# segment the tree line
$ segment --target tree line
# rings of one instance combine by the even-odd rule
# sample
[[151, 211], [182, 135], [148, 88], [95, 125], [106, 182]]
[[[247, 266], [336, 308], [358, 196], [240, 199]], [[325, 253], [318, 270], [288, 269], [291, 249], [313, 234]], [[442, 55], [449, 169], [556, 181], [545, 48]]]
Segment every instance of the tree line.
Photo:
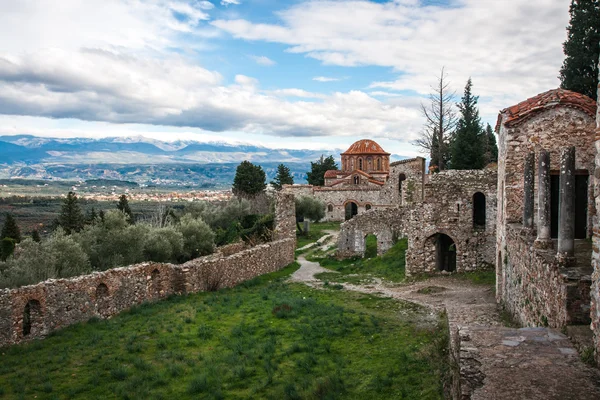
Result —
[[181, 210], [176, 210], [163, 204], [158, 206], [154, 214], [136, 222], [134, 218], [126, 195], [121, 196], [114, 209], [96, 212], [93, 208], [86, 216], [82, 211], [76, 193], [70, 192], [63, 201], [56, 228], [48, 237], [42, 238], [36, 230], [28, 237], [22, 237], [17, 221], [11, 214], [7, 214], [0, 236], [0, 288], [26, 285], [52, 278], [64, 278], [146, 261], [180, 263], [194, 258], [212, 253], [216, 247], [242, 239], [251, 245], [271, 240], [273, 225], [273, 214], [256, 214], [251, 202], [245, 199], [234, 199], [224, 204], [214, 204], [207, 202], [195, 202], [188, 204]]

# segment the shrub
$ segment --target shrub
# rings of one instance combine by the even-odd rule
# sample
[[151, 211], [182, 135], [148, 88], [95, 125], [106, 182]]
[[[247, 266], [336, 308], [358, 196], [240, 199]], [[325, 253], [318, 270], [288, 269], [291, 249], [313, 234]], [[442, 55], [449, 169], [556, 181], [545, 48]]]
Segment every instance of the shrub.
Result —
[[177, 262], [177, 259], [181, 256], [184, 243], [183, 235], [173, 227], [166, 227], [164, 228], [155, 228], [148, 231], [144, 239], [144, 259], [160, 262]]
[[182, 235], [183, 239], [183, 254], [185, 258], [192, 259], [204, 255], [211, 254], [214, 250], [214, 243], [215, 235], [206, 222], [199, 218], [195, 218], [190, 214], [186, 214], [181, 219], [177, 228]]

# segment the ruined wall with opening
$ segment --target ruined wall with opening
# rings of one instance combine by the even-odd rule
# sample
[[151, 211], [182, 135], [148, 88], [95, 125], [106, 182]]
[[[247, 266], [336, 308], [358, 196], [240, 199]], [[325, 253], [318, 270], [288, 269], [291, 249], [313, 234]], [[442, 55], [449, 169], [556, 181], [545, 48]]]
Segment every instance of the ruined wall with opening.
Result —
[[[557, 259], [556, 240], [546, 239], [537, 241], [538, 213], [540, 207], [547, 209], [551, 223], [558, 225], [558, 218], [550, 206], [558, 207], [559, 203], [544, 202], [538, 204], [539, 189], [540, 153], [543, 149], [549, 153], [551, 163], [541, 168], [557, 178], [548, 189], [548, 199], [555, 187], [560, 169], [561, 152], [568, 147], [575, 146], [575, 164], [574, 175], [590, 176], [587, 186], [587, 206], [582, 209], [587, 212], [582, 225], [585, 236], [589, 237], [596, 212], [596, 206], [593, 200], [593, 183], [595, 151], [593, 147], [595, 123], [594, 117], [589, 110], [591, 104], [596, 107], [592, 100], [582, 95], [558, 89], [544, 93], [501, 112], [497, 128], [499, 139], [497, 235], [496, 242], [496, 296], [522, 325], [561, 327], [570, 324], [589, 324], [591, 271], [589, 242], [583, 239], [575, 241], [575, 252], [568, 263]], [[526, 198], [526, 185], [531, 188], [532, 197], [527, 198], [533, 212], [529, 223], [523, 221]], [[531, 168], [532, 183], [526, 183], [526, 160], [529, 156], [532, 161]]]
[[[13, 289], [0, 290], [0, 346], [19, 343], [25, 340], [40, 338], [57, 329], [95, 317], [106, 318], [143, 302], [159, 300], [174, 294], [182, 294], [231, 287], [262, 274], [276, 271], [294, 262], [295, 240], [295, 215], [294, 198], [290, 195], [278, 195], [275, 216], [276, 228], [273, 242], [246, 249], [239, 245], [237, 253], [225, 255], [221, 252], [193, 260], [181, 265], [146, 263], [104, 271], [69, 279], [50, 280], [34, 285]], [[228, 254], [237, 248], [229, 246], [226, 252]]]
[[[422, 273], [441, 273], [436, 257], [435, 247], [438, 234], [445, 234], [454, 241], [456, 249], [456, 258], [455, 269], [460, 272], [470, 271], [488, 267], [494, 263], [496, 199], [496, 172], [490, 169], [478, 171], [444, 171], [429, 178], [428, 182], [423, 185], [423, 201], [406, 206], [384, 210], [371, 210], [342, 224], [338, 244], [338, 257], [364, 256], [365, 247], [364, 237], [369, 234], [376, 234], [378, 241], [378, 254], [383, 254], [391, 247], [396, 239], [404, 237], [408, 238], [408, 249], [406, 255], [406, 269], [407, 275]], [[474, 224], [474, 208], [473, 197], [477, 192], [485, 197], [485, 223], [481, 225]]]
[[[593, 244], [592, 259], [593, 273], [591, 279], [591, 328], [594, 334], [595, 354], [598, 365], [600, 365], [600, 223], [597, 216], [593, 221]], [[600, 210], [600, 101], [597, 105], [595, 143], [596, 156], [595, 161], [595, 169], [593, 181], [594, 189], [594, 202], [596, 210]], [[600, 100], [600, 77], [599, 75], [598, 92]]]

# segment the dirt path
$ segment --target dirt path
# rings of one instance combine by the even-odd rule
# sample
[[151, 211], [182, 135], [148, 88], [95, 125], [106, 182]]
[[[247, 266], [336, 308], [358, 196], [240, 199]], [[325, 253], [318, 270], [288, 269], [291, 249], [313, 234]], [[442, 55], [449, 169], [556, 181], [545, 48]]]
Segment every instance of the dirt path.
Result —
[[[509, 328], [502, 326], [500, 315], [492, 288], [486, 285], [475, 285], [470, 282], [454, 277], [436, 277], [424, 281], [407, 284], [390, 285], [377, 280], [369, 285], [342, 284], [345, 289], [366, 293], [379, 294], [428, 306], [437, 310], [446, 309], [451, 329], [458, 335], [461, 382], [461, 399], [488, 400], [575, 400], [600, 399], [600, 375], [597, 369], [590, 368], [581, 362], [578, 353], [566, 336], [559, 332], [548, 328]], [[313, 276], [322, 272], [333, 272], [299, 255], [298, 261], [301, 266], [291, 277], [292, 281], [303, 282], [312, 286], [320, 286], [320, 281]]]

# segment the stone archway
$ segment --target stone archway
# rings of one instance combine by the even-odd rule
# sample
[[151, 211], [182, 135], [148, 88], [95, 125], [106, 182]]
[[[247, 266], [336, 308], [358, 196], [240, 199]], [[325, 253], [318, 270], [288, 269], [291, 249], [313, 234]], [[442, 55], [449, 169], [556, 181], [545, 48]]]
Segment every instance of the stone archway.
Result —
[[457, 249], [455, 242], [451, 237], [443, 233], [438, 232], [429, 237], [425, 242], [429, 244], [429, 248], [433, 247], [435, 254], [435, 270], [440, 271], [452, 272], [456, 271]]

